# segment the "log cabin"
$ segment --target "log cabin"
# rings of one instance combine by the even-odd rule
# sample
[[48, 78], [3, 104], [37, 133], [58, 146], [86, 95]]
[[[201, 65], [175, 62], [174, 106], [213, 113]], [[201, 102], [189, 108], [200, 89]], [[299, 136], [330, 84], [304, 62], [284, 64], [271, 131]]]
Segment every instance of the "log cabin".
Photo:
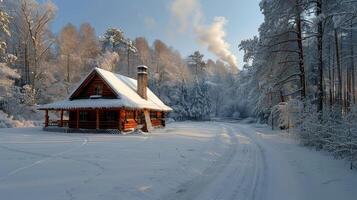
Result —
[[[45, 116], [44, 129], [48, 131], [50, 127], [59, 127], [74, 130], [115, 130], [123, 132], [139, 129], [147, 132], [156, 127], [164, 127], [166, 113], [172, 111], [170, 107], [166, 105], [147, 87], [148, 83], [148, 70], [147, 66], [141, 65], [137, 67], [137, 80], [118, 74], [113, 73], [100, 68], [94, 68], [73, 91], [66, 100], [51, 103], [39, 106], [38, 110], [45, 110]], [[54, 120], [49, 120], [49, 112], [57, 112], [60, 119]]]

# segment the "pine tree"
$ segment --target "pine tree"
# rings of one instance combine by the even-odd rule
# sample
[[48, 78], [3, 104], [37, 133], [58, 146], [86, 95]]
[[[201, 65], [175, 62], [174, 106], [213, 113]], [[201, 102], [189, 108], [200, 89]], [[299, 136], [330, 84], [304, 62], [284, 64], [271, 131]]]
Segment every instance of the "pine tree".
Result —
[[189, 102], [189, 98], [188, 89], [185, 80], [182, 80], [180, 83], [179, 88], [177, 88], [177, 93], [178, 94], [174, 95], [176, 99], [173, 107], [176, 116], [175, 118], [179, 120], [187, 120], [189, 117], [190, 106]]
[[196, 81], [193, 86], [193, 88], [191, 94], [191, 103], [192, 101], [190, 112], [190, 118], [194, 120], [199, 120], [202, 118], [203, 102], [202, 95], [203, 97], [202, 91], [198, 83], [198, 81]]
[[208, 94], [208, 88], [207, 84], [202, 81], [195, 80], [191, 94], [192, 101], [190, 112], [190, 118], [194, 120], [200, 120], [209, 119], [209, 115], [211, 110], [211, 105], [210, 100]]
[[203, 60], [204, 55], [199, 52], [200, 51], [196, 51], [191, 55], [189, 56], [189, 60], [188, 65], [194, 68], [194, 73], [196, 77], [202, 77], [202, 73], [205, 67], [206, 67], [206, 63]]

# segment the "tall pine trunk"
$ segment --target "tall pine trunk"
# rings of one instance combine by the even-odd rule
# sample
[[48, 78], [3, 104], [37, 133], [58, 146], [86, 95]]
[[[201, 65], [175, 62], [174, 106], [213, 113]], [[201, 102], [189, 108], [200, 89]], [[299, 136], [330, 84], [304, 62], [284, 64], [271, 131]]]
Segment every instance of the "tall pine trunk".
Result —
[[354, 55], [353, 32], [353, 19], [351, 20], [350, 29], [351, 29], [350, 36], [350, 41], [351, 47], [350, 45], [351, 62], [350, 72], [351, 80], [351, 89], [350, 93], [352, 100], [351, 98], [351, 103], [356, 104], [356, 99], [355, 82], [355, 77], [354, 60]]
[[329, 41], [329, 45], [328, 62], [329, 63], [328, 70], [329, 86], [329, 103], [330, 109], [333, 105], [333, 84], [332, 75], [333, 65], [333, 61], [331, 64], [331, 41]]
[[[317, 43], [318, 57], [318, 61], [317, 68], [318, 74], [317, 93], [317, 110], [322, 113], [323, 107], [323, 60], [323, 46], [322, 42], [323, 32], [323, 25], [321, 20], [319, 20], [317, 29]], [[322, 13], [322, 0], [317, 0], [316, 3], [316, 16], [319, 17]]]
[[304, 59], [303, 49], [302, 38], [302, 32], [301, 15], [299, 11], [296, 16], [296, 24], [297, 34], [297, 38], [299, 57], [299, 62], [300, 80], [301, 94], [301, 98], [304, 102], [306, 95], [306, 87], [305, 78]]
[[335, 53], [333, 50], [332, 59], [332, 78], [331, 82], [332, 88], [332, 103], [333, 101], [332, 105], [335, 105], [336, 101], [336, 74], [335, 76], [336, 72], [335, 57]]
[[336, 56], [337, 70], [338, 87], [337, 90], [337, 104], [340, 106], [342, 106], [342, 78], [341, 67], [340, 56], [339, 45], [337, 29], [334, 29], [335, 47]]
[[30, 84], [30, 70], [28, 56], [28, 48], [27, 44], [23, 44], [25, 45], [24, 48], [24, 57], [25, 73], [25, 84]]

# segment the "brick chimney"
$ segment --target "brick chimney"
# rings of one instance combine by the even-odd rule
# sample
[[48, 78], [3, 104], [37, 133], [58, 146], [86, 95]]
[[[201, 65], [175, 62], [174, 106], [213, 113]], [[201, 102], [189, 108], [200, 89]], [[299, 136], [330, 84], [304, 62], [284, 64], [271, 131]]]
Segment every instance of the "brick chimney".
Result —
[[147, 95], [148, 75], [147, 73], [148, 67], [144, 65], [141, 65], [137, 67], [137, 92], [142, 98], [147, 100]]

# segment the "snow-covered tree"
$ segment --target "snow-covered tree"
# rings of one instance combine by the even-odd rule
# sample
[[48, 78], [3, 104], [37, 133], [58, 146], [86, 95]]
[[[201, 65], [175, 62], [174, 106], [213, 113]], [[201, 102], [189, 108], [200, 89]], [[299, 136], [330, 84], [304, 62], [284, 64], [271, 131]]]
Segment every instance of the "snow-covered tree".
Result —
[[30, 82], [25, 83], [30, 83], [33, 88], [37, 90], [43, 84], [38, 84], [39, 79], [43, 76], [42, 64], [44, 58], [46, 54], [54, 43], [54, 39], [50, 36], [49, 31], [49, 26], [51, 22], [54, 18], [56, 10], [56, 6], [51, 2], [42, 3], [42, 4], [32, 0], [28, 0], [24, 1], [20, 1], [16, 19], [18, 19], [16, 23], [21, 27], [19, 30], [24, 38], [20, 39], [28, 46], [25, 48], [29, 47], [27, 56], [29, 67], [26, 72], [29, 77]]
[[191, 119], [198, 120], [210, 119], [211, 105], [211, 104], [208, 93], [208, 87], [206, 83], [205, 82], [196, 80], [193, 85], [193, 87], [190, 96], [191, 102], [191, 106], [189, 111], [190, 117]]
[[188, 63], [189, 66], [194, 69], [193, 71], [196, 77], [201, 77], [203, 72], [206, 66], [206, 64], [203, 60], [204, 55], [199, 52], [200, 51], [196, 51], [191, 55], [189, 56]]
[[190, 104], [189, 93], [185, 80], [182, 80], [178, 86], [177, 87], [173, 96], [173, 101], [175, 102], [172, 102], [174, 111], [174, 118], [178, 120], [185, 120], [189, 119], [190, 113]]
[[58, 40], [59, 47], [61, 56], [65, 61], [65, 65], [64, 69], [66, 72], [66, 81], [69, 82], [71, 81], [71, 74], [73, 74], [74, 70], [70, 68], [72, 68], [77, 65], [78, 68], [78, 62], [76, 63], [71, 60], [75, 60], [78, 56], [79, 52], [77, 51], [79, 50], [80, 38], [79, 34], [75, 26], [71, 24], [68, 24], [64, 27], [63, 27], [59, 35]]
[[[0, 101], [3, 106], [8, 102], [14, 100], [14, 94], [16, 89], [14, 84], [16, 79], [20, 79], [20, 75], [17, 72], [17, 71], [9, 67], [8, 64], [10, 64], [16, 60], [16, 57], [10, 54], [5, 53], [6, 51], [7, 46], [6, 41], [6, 37], [10, 36], [9, 25], [10, 21], [9, 20], [9, 16], [5, 11], [1, 10], [0, 13], [0, 68]], [[0, 107], [0, 109], [5, 109], [3, 108]]]
[[2, 100], [6, 102], [9, 101], [14, 98], [14, 94], [16, 89], [14, 84], [15, 80], [20, 78], [20, 75], [13, 69], [9, 67], [8, 67], [6, 63], [0, 63], [0, 78], [1, 76], [0, 83], [0, 100]]
[[98, 65], [99, 67], [109, 71], [113, 71], [118, 63], [120, 59], [118, 54], [115, 52], [111, 52], [107, 51], [99, 58], [98, 59]]
[[7, 46], [6, 42], [4, 41], [4, 37], [9, 36], [10, 34], [9, 23], [10, 23], [9, 19], [10, 17], [6, 11], [0, 10], [0, 34], [1, 39], [0, 48], [0, 53], [3, 54], [5, 53], [5, 50]]

